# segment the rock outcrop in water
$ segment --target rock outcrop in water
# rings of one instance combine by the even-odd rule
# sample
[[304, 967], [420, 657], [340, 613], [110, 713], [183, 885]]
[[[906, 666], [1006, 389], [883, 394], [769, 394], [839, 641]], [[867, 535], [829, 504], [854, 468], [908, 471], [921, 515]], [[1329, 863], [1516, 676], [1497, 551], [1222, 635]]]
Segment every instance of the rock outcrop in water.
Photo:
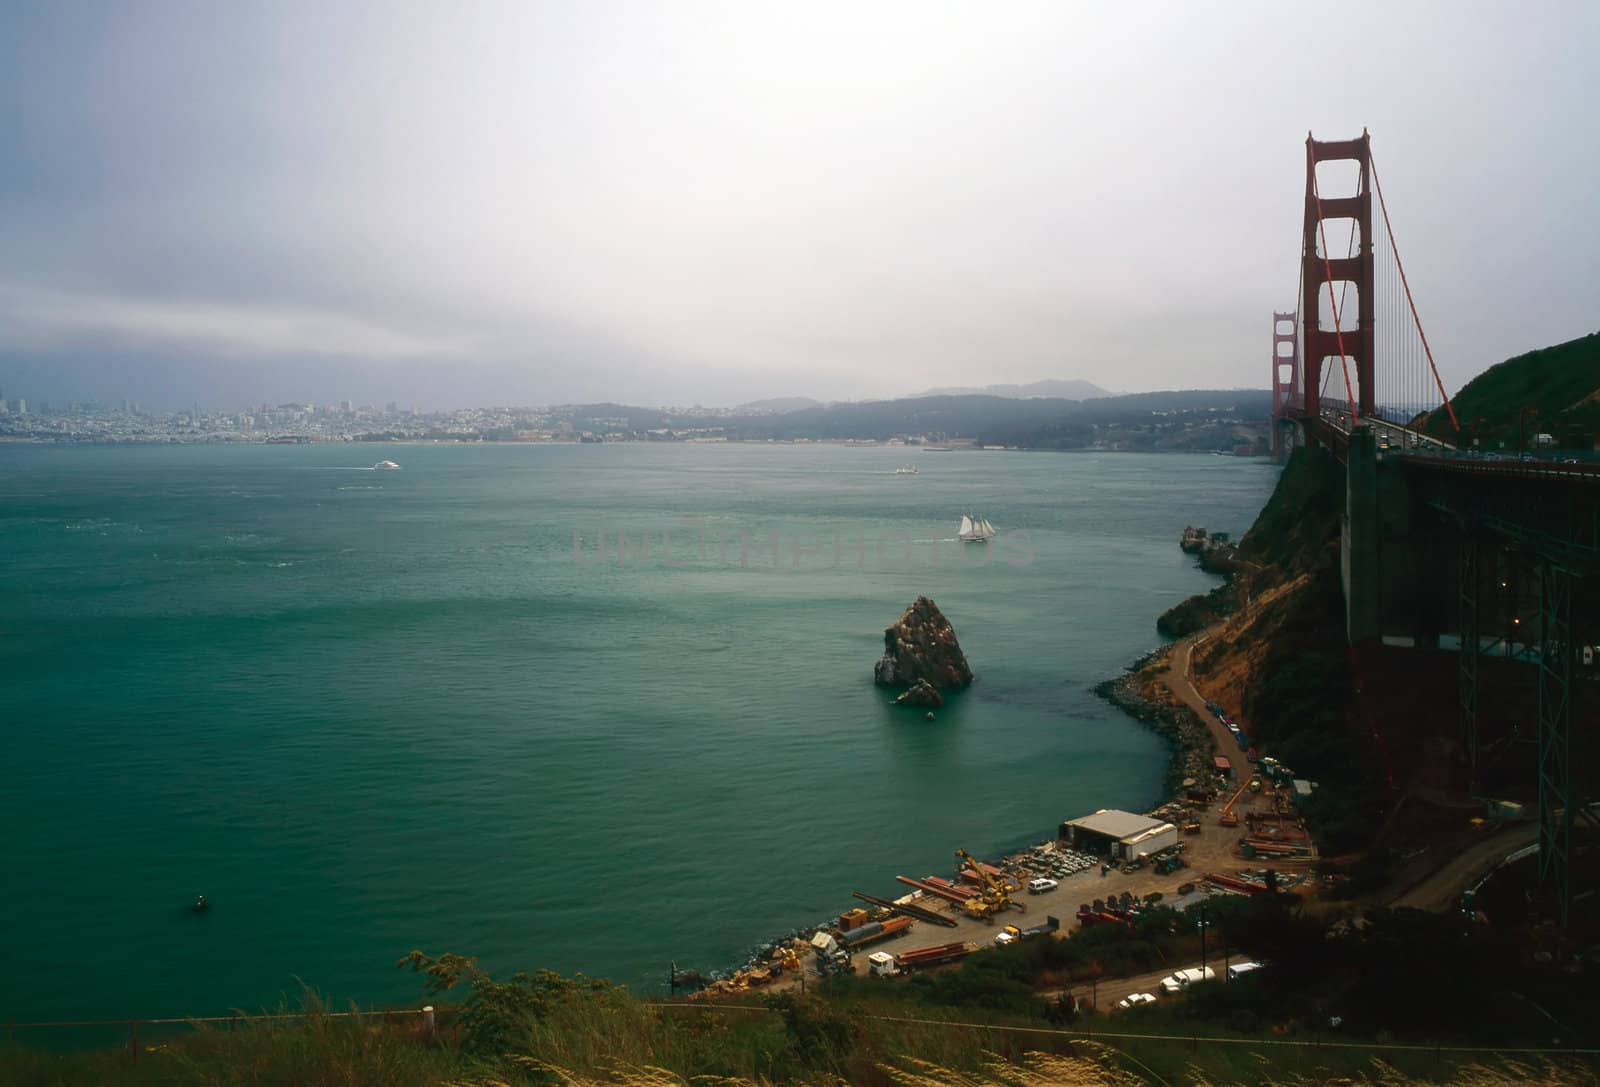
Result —
[[[931, 599], [919, 596], [898, 620], [885, 630], [885, 652], [875, 665], [874, 680], [879, 685], [908, 687], [919, 692], [917, 698], [926, 698], [919, 688], [927, 687], [936, 698], [940, 689], [966, 686], [972, 682], [973, 675], [951, 625]], [[939, 702], [924, 702], [906, 698], [901, 700], [920, 705], [937, 705], [942, 703], [942, 696]]]
[[937, 689], [924, 679], [919, 679], [910, 688], [895, 699], [896, 704], [931, 707], [938, 707], [943, 705], [944, 699]]

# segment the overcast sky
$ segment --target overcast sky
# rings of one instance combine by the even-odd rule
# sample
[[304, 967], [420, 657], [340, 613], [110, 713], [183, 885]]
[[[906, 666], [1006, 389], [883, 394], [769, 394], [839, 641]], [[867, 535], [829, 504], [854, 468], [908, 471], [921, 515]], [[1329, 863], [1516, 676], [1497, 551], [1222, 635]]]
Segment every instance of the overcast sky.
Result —
[[1502, 357], [1600, 329], [1600, 127], [1593, 101], [1600, 4], [1240, 4], [593, 2], [29, 3], [0, 4], [0, 384], [9, 395], [176, 403], [338, 398], [531, 403], [586, 399], [727, 404], [773, 394], [852, 398], [910, 393], [930, 386], [1081, 377], [1115, 390], [1266, 385], [1273, 309], [1295, 307], [1306, 133], [1346, 139], [1369, 127], [1395, 230], [1430, 339], [1452, 389]]

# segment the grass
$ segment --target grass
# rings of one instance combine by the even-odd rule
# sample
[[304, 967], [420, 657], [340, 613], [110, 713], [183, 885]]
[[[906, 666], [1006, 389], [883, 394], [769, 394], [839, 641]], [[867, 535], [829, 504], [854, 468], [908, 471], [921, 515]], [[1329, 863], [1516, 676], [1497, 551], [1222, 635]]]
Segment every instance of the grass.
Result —
[[227, 1087], [258, 1084], [516, 1087], [533, 1084], [796, 1085], [906, 1085], [916, 1087], [1061, 1084], [1130, 1087], [1136, 1084], [1370, 1084], [1381, 1087], [1426, 1083], [1468, 1087], [1534, 1082], [1564, 1085], [1593, 1082], [1595, 1066], [1575, 1061], [1496, 1059], [1493, 1054], [1422, 1049], [1385, 1051], [1327, 1044], [1338, 1039], [1236, 1033], [1181, 1018], [1181, 1006], [1063, 1025], [1035, 1016], [975, 1008], [937, 1007], [909, 985], [826, 986], [822, 995], [774, 998], [761, 1008], [649, 1004], [623, 989], [583, 982], [561, 990], [535, 1014], [514, 1016], [499, 1049], [473, 1052], [461, 1008], [441, 1006], [438, 1035], [426, 1037], [419, 1018], [334, 1017], [310, 994], [301, 1019], [250, 1021], [237, 1030], [200, 1028], [143, 1046], [136, 1063], [126, 1048], [53, 1054], [13, 1044], [0, 1049], [0, 1082], [18, 1087], [89, 1084]]

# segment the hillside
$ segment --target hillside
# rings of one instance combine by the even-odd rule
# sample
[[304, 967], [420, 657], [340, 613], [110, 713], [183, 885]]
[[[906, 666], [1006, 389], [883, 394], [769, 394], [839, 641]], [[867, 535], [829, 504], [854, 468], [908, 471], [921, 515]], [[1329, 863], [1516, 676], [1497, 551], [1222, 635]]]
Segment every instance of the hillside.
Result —
[[1233, 451], [1241, 445], [1263, 450], [1270, 404], [1266, 390], [1180, 390], [1104, 397], [1087, 401], [1042, 397], [1023, 399], [992, 395], [927, 396], [878, 401], [819, 404], [780, 412], [770, 409], [723, 412], [676, 412], [611, 403], [569, 406], [558, 410], [574, 431], [591, 433], [607, 440], [670, 439], [709, 437], [754, 441], [831, 440], [881, 441], [900, 438], [1036, 449], [1118, 449], [1164, 451]]
[[823, 402], [807, 397], [798, 396], [765, 399], [741, 404], [734, 410], [740, 414], [780, 414], [820, 406]]
[[1102, 398], [1114, 395], [1106, 390], [1088, 381], [1074, 379], [1070, 380], [1046, 380], [1023, 384], [995, 384], [979, 387], [956, 387], [931, 389], [916, 395], [921, 396], [988, 395], [1019, 399], [1043, 397], [1082, 400]]
[[[1475, 429], [1483, 448], [1516, 448], [1520, 418], [1525, 408], [1535, 410], [1526, 421], [1526, 434], [1551, 433], [1561, 448], [1591, 450], [1600, 434], [1600, 331], [1568, 342], [1532, 351], [1499, 363], [1475, 377], [1452, 398], [1456, 414], [1464, 431]], [[1448, 413], [1442, 410], [1430, 414], [1425, 429], [1446, 439], [1452, 435]]]

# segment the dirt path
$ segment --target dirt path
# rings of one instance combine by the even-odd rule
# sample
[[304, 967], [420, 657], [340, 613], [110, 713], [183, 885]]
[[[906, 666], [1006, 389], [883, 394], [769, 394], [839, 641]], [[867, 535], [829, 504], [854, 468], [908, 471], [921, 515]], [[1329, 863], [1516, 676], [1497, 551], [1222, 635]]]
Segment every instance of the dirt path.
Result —
[[1206, 705], [1206, 699], [1194, 684], [1191, 677], [1192, 654], [1195, 646], [1210, 636], [1211, 628], [1185, 638], [1173, 644], [1169, 667], [1161, 677], [1161, 682], [1173, 693], [1198, 714], [1210, 730], [1218, 753], [1229, 757], [1231, 762], [1242, 761], [1234, 757], [1239, 748], [1232, 734]]

